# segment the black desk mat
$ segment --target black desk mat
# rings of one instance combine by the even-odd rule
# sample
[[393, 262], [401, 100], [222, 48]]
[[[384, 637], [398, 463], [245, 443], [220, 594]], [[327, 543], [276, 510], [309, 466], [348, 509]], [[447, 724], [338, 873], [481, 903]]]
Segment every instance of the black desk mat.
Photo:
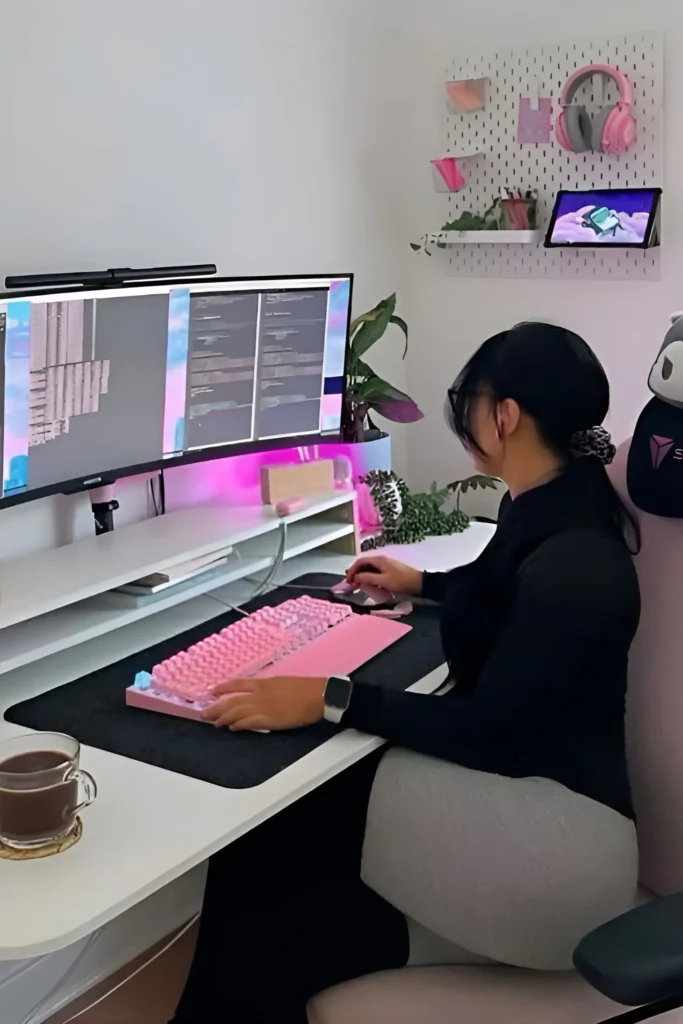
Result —
[[[90, 674], [11, 707], [5, 714], [6, 720], [36, 730], [62, 732], [74, 736], [82, 743], [227, 788], [248, 788], [263, 783], [320, 745], [339, 730], [324, 722], [301, 730], [268, 734], [234, 733], [205, 724], [126, 706], [125, 690], [139, 670], [150, 671], [155, 664], [239, 619], [232, 611]], [[432, 607], [421, 607], [402, 621], [413, 626], [412, 632], [354, 672], [354, 680], [404, 691], [444, 662], [440, 641], [438, 611]], [[282, 587], [244, 606], [248, 612], [301, 594], [306, 590]], [[329, 587], [340, 578], [326, 574], [309, 574], [295, 581], [299, 587]], [[325, 593], [312, 589], [310, 595], [321, 599]]]

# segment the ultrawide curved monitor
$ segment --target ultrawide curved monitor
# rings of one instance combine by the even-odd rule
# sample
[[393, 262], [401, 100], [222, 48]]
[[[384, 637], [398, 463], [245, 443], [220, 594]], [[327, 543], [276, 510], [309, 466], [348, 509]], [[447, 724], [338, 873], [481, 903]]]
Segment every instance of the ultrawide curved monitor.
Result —
[[0, 368], [3, 469], [0, 507], [51, 494], [96, 487], [134, 473], [252, 451], [338, 439], [340, 435], [352, 284], [352, 275], [298, 278], [212, 279], [0, 295], [0, 344], [4, 353]]

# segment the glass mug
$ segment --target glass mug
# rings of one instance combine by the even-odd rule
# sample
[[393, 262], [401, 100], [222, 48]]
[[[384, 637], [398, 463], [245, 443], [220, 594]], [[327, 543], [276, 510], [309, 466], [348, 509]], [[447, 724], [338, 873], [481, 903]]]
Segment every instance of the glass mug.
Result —
[[97, 794], [97, 786], [91, 775], [79, 768], [80, 743], [72, 737], [56, 733], [33, 733], [0, 742], [0, 839], [5, 845], [19, 849], [29, 849], [52, 844], [65, 836], [73, 829], [77, 814], [94, 801]]

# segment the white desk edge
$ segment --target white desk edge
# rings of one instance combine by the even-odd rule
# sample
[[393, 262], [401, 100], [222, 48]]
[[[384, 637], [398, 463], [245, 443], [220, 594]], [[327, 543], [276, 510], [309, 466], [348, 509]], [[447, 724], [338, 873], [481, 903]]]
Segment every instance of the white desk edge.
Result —
[[[96, 803], [84, 812], [84, 836], [68, 853], [47, 859], [21, 862], [0, 860], [0, 960], [24, 959], [50, 953], [83, 938], [381, 745], [382, 740], [349, 730], [330, 740], [259, 787], [243, 790], [225, 789], [90, 747], [83, 747], [82, 764], [96, 776], [100, 792]], [[214, 597], [199, 597], [189, 602], [0, 677], [0, 706], [3, 712], [16, 702], [62, 684], [222, 613]], [[433, 539], [395, 553], [420, 568], [435, 570], [465, 564], [477, 556], [492, 535], [493, 527], [474, 523], [464, 535]], [[282, 582], [314, 569], [342, 572], [349, 557], [318, 553], [293, 560], [281, 573]], [[441, 668], [410, 688], [416, 692], [430, 693], [444, 680]], [[28, 731], [1, 720], [0, 739]], [[214, 593], [240, 601], [239, 584]]]

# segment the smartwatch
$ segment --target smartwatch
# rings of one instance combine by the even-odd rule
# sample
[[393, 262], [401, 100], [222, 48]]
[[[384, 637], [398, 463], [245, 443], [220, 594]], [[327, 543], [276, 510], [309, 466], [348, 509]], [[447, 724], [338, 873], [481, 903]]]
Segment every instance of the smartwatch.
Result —
[[348, 677], [332, 676], [327, 681], [324, 692], [324, 720], [336, 724], [340, 724], [343, 716], [349, 706], [354, 685]]

